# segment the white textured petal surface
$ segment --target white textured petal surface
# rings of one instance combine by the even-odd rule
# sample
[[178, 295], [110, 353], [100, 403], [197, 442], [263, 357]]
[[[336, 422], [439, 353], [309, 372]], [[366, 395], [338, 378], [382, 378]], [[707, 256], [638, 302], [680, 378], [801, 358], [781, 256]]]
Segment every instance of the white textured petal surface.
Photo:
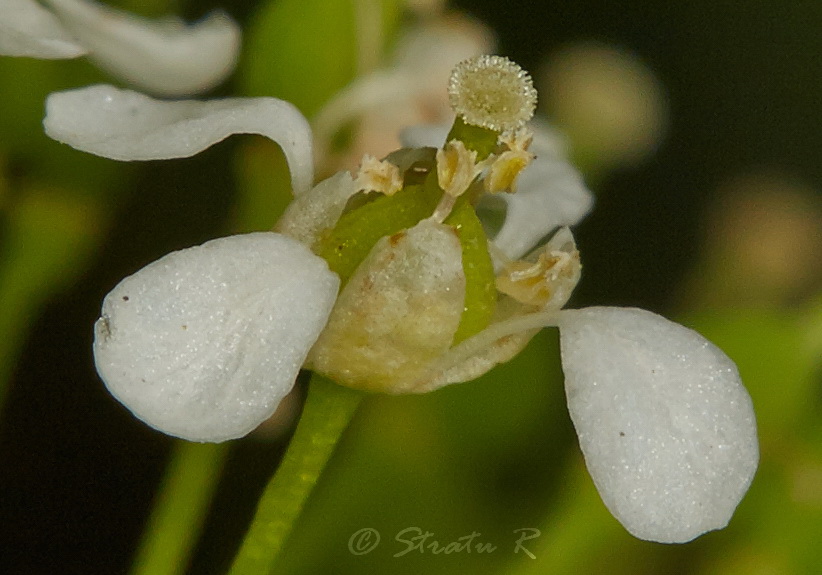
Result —
[[275, 233], [256, 233], [217, 239], [198, 246], [169, 254], [121, 281], [105, 299], [100, 320], [95, 325], [94, 357], [97, 369], [110, 392], [144, 422], [168, 434], [194, 441], [217, 442], [244, 436], [272, 414], [283, 397], [290, 391], [307, 353], [324, 326], [335, 302], [339, 281], [322, 260], [293, 239]]
[[593, 207], [593, 196], [586, 186], [581, 176], [565, 157], [562, 143], [554, 132], [540, 123], [534, 122], [531, 127], [535, 130], [531, 151], [537, 157], [519, 176], [516, 194], [505, 193], [493, 195], [494, 199], [503, 200], [507, 205], [506, 219], [493, 241], [510, 259], [518, 259], [528, 252], [544, 238], [558, 227], [576, 225]]
[[562, 358], [568, 404], [588, 469], [606, 506], [631, 534], [643, 539], [668, 543], [686, 542], [708, 531], [725, 527], [753, 478], [758, 462], [758, 445], [753, 405], [732, 361], [719, 349], [697, 333], [650, 312], [631, 308], [598, 307], [564, 311], [559, 316]]
[[66, 27], [90, 53], [89, 55], [97, 64], [117, 77], [155, 95], [179, 97], [204, 92], [221, 82], [233, 69], [239, 55], [241, 32], [237, 24], [223, 12], [214, 12], [195, 24], [189, 25], [175, 18], [149, 20], [88, 0], [45, 0]]
[[57, 59], [74, 58], [86, 54], [86, 49], [79, 45], [71, 35], [50, 12], [33, 0], [0, 0], [0, 54], [12, 56], [23, 56], [44, 59]]
[[97, 85], [79, 89], [53, 93], [47, 98], [44, 128], [50, 137], [80, 150], [116, 160], [150, 160], [189, 157], [234, 134], [249, 133], [266, 136], [281, 146], [288, 161], [295, 194], [309, 189], [313, 179], [312, 139], [310, 126], [300, 112], [290, 103], [274, 98], [233, 98], [205, 101], [190, 100], [176, 101], [157, 100], [133, 91], [119, 89], [109, 85]]

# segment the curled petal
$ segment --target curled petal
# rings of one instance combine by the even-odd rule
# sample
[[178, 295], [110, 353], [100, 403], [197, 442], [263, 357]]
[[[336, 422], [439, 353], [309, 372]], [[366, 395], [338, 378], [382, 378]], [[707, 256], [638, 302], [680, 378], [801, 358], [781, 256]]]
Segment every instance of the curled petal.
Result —
[[494, 238], [494, 244], [512, 259], [518, 259], [528, 252], [547, 235], [558, 227], [575, 225], [589, 212], [593, 204], [593, 196], [586, 186], [581, 176], [565, 157], [557, 136], [544, 126], [534, 122], [534, 140], [530, 150], [537, 157], [519, 175], [516, 193], [495, 195], [490, 199], [505, 201], [507, 210], [504, 223]]
[[558, 321], [568, 404], [588, 469], [606, 506], [627, 530], [639, 538], [667, 543], [686, 542], [708, 531], [724, 527], [750, 484], [758, 464], [758, 446], [752, 402], [732, 361], [722, 351], [693, 331], [642, 309], [598, 307], [560, 312]]
[[275, 233], [258, 233], [217, 239], [193, 248], [173, 252], [121, 281], [105, 299], [100, 320], [95, 325], [94, 357], [97, 369], [110, 392], [140, 419], [163, 432], [194, 441], [217, 442], [244, 436], [272, 414], [283, 397], [289, 392], [306, 355], [327, 321], [339, 287], [339, 278], [328, 270], [326, 263], [295, 240]]
[[178, 101], [160, 101], [130, 90], [122, 90], [106, 84], [50, 94], [46, 103], [45, 131], [50, 137], [80, 150], [116, 160], [150, 160], [189, 157], [234, 134], [249, 133], [266, 136], [280, 145], [288, 161], [295, 193], [307, 190], [313, 181], [313, 165], [310, 127], [297, 108], [287, 102], [273, 98], [233, 98], [205, 101], [188, 100]]
[[214, 12], [195, 24], [187, 25], [178, 19], [170, 18], [152, 21], [88, 0], [45, 0], [66, 28], [90, 53], [90, 57], [101, 67], [141, 89], [156, 95], [179, 97], [203, 92], [218, 84], [234, 69], [239, 53], [241, 33], [236, 23], [223, 12]]
[[0, 0], [0, 13], [3, 17], [0, 21], [0, 54], [12, 56], [23, 56], [44, 59], [62, 59], [80, 57], [88, 51], [78, 44], [68, 31], [63, 27], [54, 15], [33, 0]]

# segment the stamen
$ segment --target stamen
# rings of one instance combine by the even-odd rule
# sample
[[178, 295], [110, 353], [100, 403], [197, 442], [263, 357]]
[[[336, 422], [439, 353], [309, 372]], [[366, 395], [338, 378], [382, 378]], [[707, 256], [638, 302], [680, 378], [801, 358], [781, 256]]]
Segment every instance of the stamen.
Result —
[[431, 218], [441, 224], [450, 214], [456, 203], [456, 199], [464, 193], [486, 166], [484, 162], [477, 162], [477, 152], [466, 148], [465, 144], [460, 140], [452, 140], [436, 152], [437, 182], [444, 193]]
[[517, 179], [522, 170], [530, 164], [534, 157], [528, 150], [534, 135], [525, 128], [512, 132], [506, 133], [500, 136], [500, 142], [509, 149], [502, 153], [494, 160], [484, 181], [486, 191], [491, 193], [504, 192], [514, 193]]
[[356, 183], [362, 190], [375, 191], [390, 196], [402, 189], [403, 183], [399, 168], [391, 162], [385, 160], [381, 161], [370, 155], [365, 155], [362, 160], [359, 172], [356, 179]]
[[446, 194], [455, 198], [463, 194], [483, 169], [477, 163], [477, 153], [472, 150], [468, 150], [463, 142], [459, 140], [451, 140], [442, 149], [438, 150], [436, 155], [438, 184]]
[[[533, 305], [543, 309], [550, 307], [558, 309], [563, 305], [579, 278], [580, 269], [579, 254], [574, 248], [570, 251], [547, 249], [538, 256], [537, 262], [518, 261], [508, 264], [502, 274], [497, 277], [496, 284], [498, 291], [505, 294], [526, 305]], [[562, 301], [557, 307], [557, 301], [557, 297]]]
[[533, 140], [533, 132], [527, 128], [521, 128], [513, 131], [507, 131], [500, 135], [499, 139], [500, 143], [508, 147], [509, 150], [514, 151], [528, 151]]
[[517, 129], [530, 120], [536, 107], [537, 95], [530, 75], [516, 64], [501, 56], [483, 55], [460, 63], [453, 69], [449, 84], [448, 91], [452, 109], [468, 124], [479, 126], [500, 132]]

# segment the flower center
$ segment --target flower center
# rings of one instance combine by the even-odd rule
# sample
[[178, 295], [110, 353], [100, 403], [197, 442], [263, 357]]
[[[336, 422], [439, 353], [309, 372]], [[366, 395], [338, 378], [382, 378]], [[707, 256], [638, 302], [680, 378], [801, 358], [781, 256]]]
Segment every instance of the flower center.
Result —
[[[441, 148], [402, 149], [381, 160], [365, 157], [355, 180], [363, 193], [351, 200], [334, 227], [321, 236], [312, 247], [342, 279], [342, 291], [326, 328], [309, 356], [308, 365], [339, 382], [360, 389], [399, 392], [413, 390], [418, 383], [430, 377], [429, 366], [453, 346], [485, 330], [495, 317], [499, 294], [487, 236], [474, 208], [482, 193], [512, 192], [518, 175], [530, 162], [531, 133], [523, 124], [532, 117], [537, 97], [527, 73], [503, 57], [485, 56], [458, 64], [452, 75], [449, 92], [458, 116]], [[540, 287], [516, 282], [513, 291], [539, 301], [552, 298], [551, 294], [533, 293]]]

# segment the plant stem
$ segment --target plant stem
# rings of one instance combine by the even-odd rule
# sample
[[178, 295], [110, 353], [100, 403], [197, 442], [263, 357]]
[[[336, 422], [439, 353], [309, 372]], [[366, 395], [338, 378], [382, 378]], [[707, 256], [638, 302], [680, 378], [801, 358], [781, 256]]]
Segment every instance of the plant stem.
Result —
[[173, 454], [158, 494], [132, 570], [132, 575], [176, 575], [185, 572], [194, 545], [199, 537], [207, 512], [218, 482], [227, 451], [227, 444], [202, 444], [178, 441], [175, 446]]
[[267, 486], [259, 502], [256, 514], [230, 570], [229, 575], [269, 575], [280, 551], [302, 510], [307, 499], [340, 438], [354, 414], [363, 394], [359, 392], [336, 384], [321, 376], [313, 374], [303, 412], [294, 436], [279, 468]]

